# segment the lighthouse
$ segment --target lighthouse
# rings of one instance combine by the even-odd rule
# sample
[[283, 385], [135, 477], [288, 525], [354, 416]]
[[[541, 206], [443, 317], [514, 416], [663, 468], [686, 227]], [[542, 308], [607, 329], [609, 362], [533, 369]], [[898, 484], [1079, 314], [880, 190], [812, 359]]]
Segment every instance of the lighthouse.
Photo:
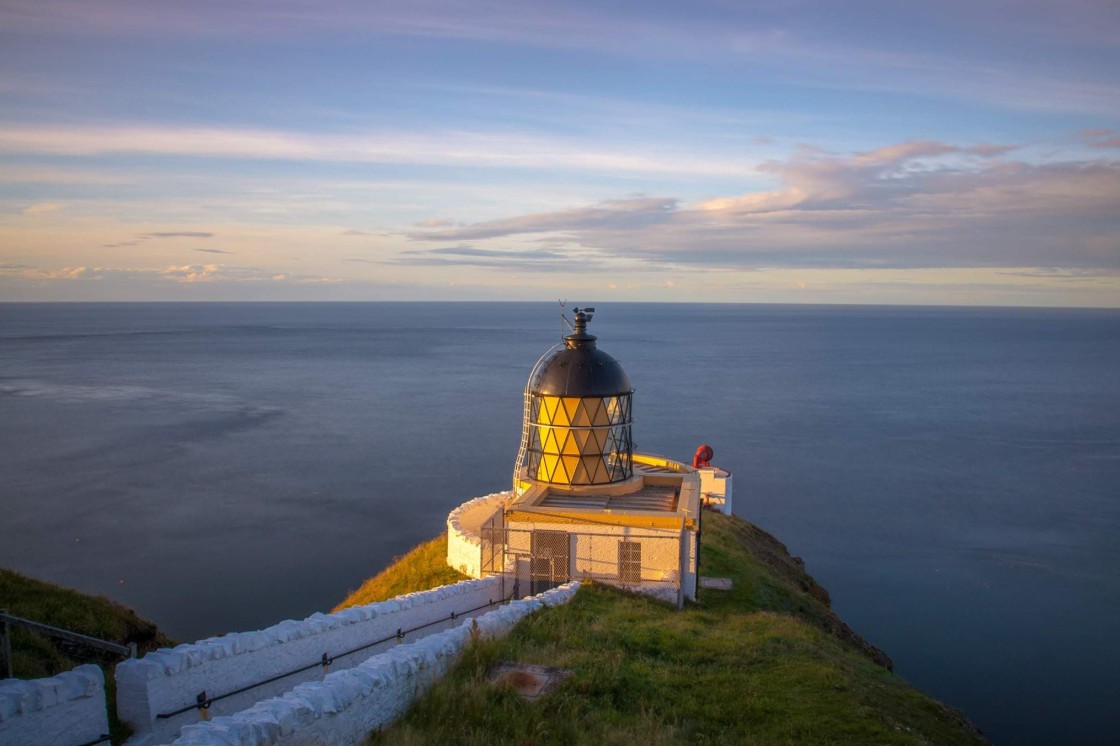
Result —
[[521, 440], [514, 466], [512, 490], [467, 501], [448, 516], [448, 564], [471, 576], [499, 575], [514, 596], [534, 595], [574, 579], [592, 580], [651, 595], [679, 606], [696, 597], [702, 508], [708, 507], [731, 512], [731, 474], [710, 464], [711, 448], [704, 445], [691, 465], [662, 456], [635, 451], [632, 432], [634, 387], [619, 361], [599, 347], [597, 337], [588, 330], [596, 309], [575, 307], [568, 333], [532, 366], [524, 391]]

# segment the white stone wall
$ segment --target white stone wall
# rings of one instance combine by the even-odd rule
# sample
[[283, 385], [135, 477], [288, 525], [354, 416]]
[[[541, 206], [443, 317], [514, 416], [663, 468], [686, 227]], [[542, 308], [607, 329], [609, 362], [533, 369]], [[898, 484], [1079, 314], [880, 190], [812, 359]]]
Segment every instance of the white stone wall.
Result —
[[[166, 720], [155, 716], [193, 704], [200, 691], [214, 697], [318, 661], [324, 653], [335, 658], [331, 670], [350, 667], [397, 644], [395, 639], [342, 658], [341, 653], [407, 629], [443, 620], [404, 639], [416, 640], [462, 623], [449, 618], [452, 612], [460, 615], [502, 597], [500, 577], [467, 581], [328, 614], [317, 613], [302, 621], [289, 620], [259, 631], [236, 633], [148, 653], [143, 658], [122, 662], [116, 669], [118, 714], [136, 730], [135, 744], [173, 741], [182, 726], [200, 721], [200, 714], [194, 709]], [[263, 699], [279, 695], [303, 682], [323, 679], [324, 669], [319, 666], [211, 704], [211, 717], [238, 712]], [[477, 616], [486, 612], [483, 608], [468, 615]]]
[[[283, 696], [267, 700], [234, 715], [215, 718], [209, 722], [186, 726], [174, 746], [270, 746], [355, 745], [363, 743], [371, 732], [388, 725], [405, 712], [415, 698], [425, 691], [450, 668], [471, 639], [472, 623], [468, 621], [454, 628], [376, 656], [351, 669], [330, 674], [323, 681], [303, 683]], [[476, 619], [478, 632], [484, 639], [503, 635], [525, 616], [542, 607], [567, 603], [579, 588], [577, 581], [535, 597], [513, 602]]]
[[450, 513], [447, 520], [448, 538], [448, 565], [470, 577], [481, 578], [481, 528], [498, 511], [502, 510], [512, 496], [512, 492], [506, 491], [476, 498], [464, 503]]
[[97, 739], [109, 732], [105, 692], [104, 674], [98, 665], [87, 664], [53, 677], [31, 680], [8, 679], [0, 681], [0, 744], [7, 746], [28, 746], [46, 744], [65, 746], [86, 743]]

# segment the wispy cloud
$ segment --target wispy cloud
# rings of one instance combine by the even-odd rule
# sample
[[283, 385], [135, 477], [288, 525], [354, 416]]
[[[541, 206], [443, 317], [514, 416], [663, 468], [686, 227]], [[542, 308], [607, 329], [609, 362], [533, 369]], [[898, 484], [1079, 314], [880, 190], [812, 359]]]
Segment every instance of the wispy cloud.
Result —
[[0, 265], [0, 274], [31, 281], [69, 281], [90, 280], [95, 281], [118, 280], [155, 280], [178, 283], [249, 283], [272, 282], [307, 283], [339, 283], [342, 279], [322, 276], [275, 272], [264, 268], [207, 263], [174, 265], [159, 267], [64, 267], [53, 269], [15, 264]]
[[1120, 148], [1120, 132], [1112, 129], [1101, 128], [1082, 130], [1079, 134], [1079, 140], [1090, 147], [1095, 148], [1106, 148], [1111, 149]]
[[655, 154], [620, 143], [592, 146], [580, 140], [512, 132], [476, 131], [445, 131], [421, 133], [372, 132], [367, 134], [343, 135], [276, 130], [121, 125], [114, 127], [26, 127], [0, 126], [0, 152], [15, 155], [65, 155], [74, 156], [137, 155], [301, 161], [415, 164], [445, 166], [478, 166], [498, 168], [581, 170], [642, 173], [730, 175], [743, 173], [750, 165], [744, 158], [701, 159], [695, 153], [662, 151]]
[[211, 238], [214, 234], [209, 232], [195, 231], [169, 231], [167, 232], [155, 232], [138, 234], [142, 238]]
[[218, 249], [208, 248], [197, 248], [193, 250], [197, 252], [218, 254], [222, 254], [231, 255], [236, 253], [234, 252]]
[[62, 209], [62, 205], [55, 203], [44, 202], [29, 205], [21, 211], [23, 215], [37, 215], [46, 213], [55, 212]]
[[408, 237], [419, 240], [468, 240], [520, 234], [607, 228], [615, 229], [634, 228], [654, 222], [660, 222], [676, 208], [677, 200], [670, 198], [650, 197], [606, 201], [593, 206], [546, 213], [539, 213], [457, 227], [410, 233]]
[[542, 234], [603, 255], [690, 266], [729, 267], [954, 267], [1049, 266], [1120, 271], [1120, 163], [1104, 160], [1034, 164], [1008, 159], [1012, 146], [986, 144], [964, 146], [935, 141], [911, 141], [845, 155], [806, 148], [787, 160], [765, 163], [763, 169], [779, 180], [776, 188], [683, 205], [668, 197], [623, 200], [558, 212], [534, 213], [446, 229], [410, 233], [411, 239], [428, 241], [506, 239], [525, 234]]

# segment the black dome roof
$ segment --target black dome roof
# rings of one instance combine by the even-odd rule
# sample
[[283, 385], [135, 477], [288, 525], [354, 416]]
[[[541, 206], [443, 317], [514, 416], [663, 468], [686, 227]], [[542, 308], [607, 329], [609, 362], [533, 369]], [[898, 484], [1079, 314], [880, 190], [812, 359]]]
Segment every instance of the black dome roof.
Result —
[[538, 380], [532, 391], [538, 394], [553, 396], [588, 397], [602, 397], [633, 393], [633, 388], [620, 363], [606, 352], [591, 346], [560, 349], [542, 364]]
[[610, 355], [596, 347], [596, 336], [587, 333], [586, 326], [595, 309], [574, 309], [575, 321], [573, 333], [565, 337], [565, 347], [558, 350], [541, 363], [531, 393], [551, 396], [592, 397], [602, 397], [633, 393], [633, 388], [620, 363]]

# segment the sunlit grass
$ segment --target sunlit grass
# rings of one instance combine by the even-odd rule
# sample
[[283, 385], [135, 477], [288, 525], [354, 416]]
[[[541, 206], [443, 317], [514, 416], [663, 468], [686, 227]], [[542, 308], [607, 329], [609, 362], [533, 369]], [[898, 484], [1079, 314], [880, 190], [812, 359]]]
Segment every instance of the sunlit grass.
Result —
[[386, 600], [401, 594], [425, 590], [463, 580], [468, 577], [447, 566], [447, 535], [443, 535], [417, 546], [404, 555], [395, 559], [390, 565], [375, 576], [365, 581], [357, 590], [350, 593], [344, 601], [335, 607], [336, 611], [352, 606]]

